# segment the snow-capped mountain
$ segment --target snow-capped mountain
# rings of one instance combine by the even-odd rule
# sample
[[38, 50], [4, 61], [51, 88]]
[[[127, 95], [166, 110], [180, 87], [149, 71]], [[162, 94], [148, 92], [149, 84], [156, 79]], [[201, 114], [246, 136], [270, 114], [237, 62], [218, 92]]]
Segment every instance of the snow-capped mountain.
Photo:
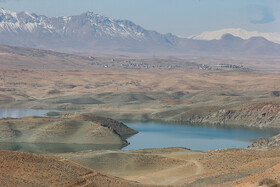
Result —
[[81, 29], [89, 29], [97, 35], [100, 36], [104, 35], [112, 37], [130, 37], [136, 39], [142, 39], [145, 35], [144, 31], [141, 27], [136, 25], [129, 21], [115, 20], [90, 12], [78, 16], [62, 17], [48, 18], [45, 16], [39, 16], [35, 14], [31, 14], [27, 12], [22, 12], [18, 13], [0, 9], [0, 32], [9, 32], [17, 33], [21, 32], [34, 33], [40, 31], [46, 33], [55, 33], [61, 36], [71, 34], [75, 34], [76, 26], [81, 26], [80, 30]]
[[64, 17], [48, 17], [26, 12], [16, 12], [0, 9], [0, 44], [7, 45], [47, 49], [63, 52], [93, 53], [105, 53], [126, 55], [130, 53], [136, 54], [157, 55], [213, 55], [240, 56], [244, 55], [249, 56], [259, 56], [263, 55], [276, 56], [280, 56], [280, 45], [269, 41], [262, 37], [249, 37], [245, 34], [239, 37], [233, 37], [234, 33], [231, 35], [223, 35], [228, 32], [222, 33], [214, 39], [219, 40], [197, 40], [193, 39], [181, 38], [171, 34], [162, 34], [155, 31], [147, 30], [127, 20], [117, 20], [89, 12], [84, 13], [80, 15]]
[[[163, 48], [170, 47], [176, 37], [170, 34], [166, 35], [163, 35], [154, 31], [148, 31], [128, 20], [116, 20], [90, 12], [75, 16], [63, 17], [55, 17], [49, 18], [45, 16], [38, 15], [25, 12], [20, 12], [18, 13], [2, 9], [0, 9], [0, 43], [4, 44], [34, 47], [53, 48], [65, 48], [65, 45], [68, 45], [68, 48], [75, 48], [79, 49], [84, 48], [89, 48], [93, 46], [100, 48], [107, 48], [111, 45], [109, 48], [117, 48], [125, 51], [127, 47], [140, 42], [152, 47], [160, 46]], [[143, 50], [136, 47], [135, 50]]]
[[190, 39], [203, 40], [219, 40], [223, 37], [222, 36], [226, 34], [230, 34], [234, 36], [239, 37], [243, 39], [249, 39], [253, 37], [262, 37], [272, 42], [280, 44], [280, 34], [275, 32], [273, 33], [262, 33], [254, 31], [248, 31], [243, 29], [237, 28], [230, 28], [228, 29], [224, 29], [215, 31], [205, 32], [202, 33], [198, 35], [189, 36], [188, 38]]

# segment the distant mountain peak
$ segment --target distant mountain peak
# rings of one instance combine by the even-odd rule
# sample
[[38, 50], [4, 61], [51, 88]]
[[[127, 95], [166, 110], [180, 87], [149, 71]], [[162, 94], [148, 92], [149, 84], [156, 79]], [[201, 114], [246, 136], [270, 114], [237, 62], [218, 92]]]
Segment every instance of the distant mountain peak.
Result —
[[108, 19], [110, 18], [96, 13], [95, 13], [91, 11], [86, 11], [88, 12], [83, 13], [90, 18], [95, 17], [100, 17]]
[[278, 33], [262, 33], [254, 31], [249, 31], [239, 28], [229, 28], [227, 29], [223, 29], [215, 31], [204, 32], [200, 34], [196, 35], [193, 35], [188, 37], [189, 39], [202, 40], [217, 40], [221, 39], [224, 34], [230, 34], [234, 36], [239, 37], [246, 40], [247, 39], [249, 39], [253, 37], [262, 37], [272, 42], [280, 44], [280, 34]]

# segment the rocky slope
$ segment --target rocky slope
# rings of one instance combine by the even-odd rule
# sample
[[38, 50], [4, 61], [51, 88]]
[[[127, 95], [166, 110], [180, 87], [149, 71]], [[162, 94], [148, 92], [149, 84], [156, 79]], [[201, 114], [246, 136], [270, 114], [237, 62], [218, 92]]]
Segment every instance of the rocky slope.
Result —
[[122, 123], [110, 119], [92, 116], [93, 115], [74, 115], [58, 118], [51, 118], [31, 117], [16, 119], [0, 119], [0, 138], [1, 142], [15, 142], [38, 143], [55, 143], [90, 144], [129, 144], [123, 137], [129, 135], [137, 133], [138, 132], [128, 127]]
[[266, 102], [251, 104], [240, 104], [236, 106], [212, 107], [205, 108], [201, 108], [196, 110], [190, 110], [180, 115], [180, 119], [187, 121], [198, 123], [226, 124], [237, 125], [242, 125], [251, 127], [268, 128], [280, 128], [280, 103], [276, 101], [271, 102]]

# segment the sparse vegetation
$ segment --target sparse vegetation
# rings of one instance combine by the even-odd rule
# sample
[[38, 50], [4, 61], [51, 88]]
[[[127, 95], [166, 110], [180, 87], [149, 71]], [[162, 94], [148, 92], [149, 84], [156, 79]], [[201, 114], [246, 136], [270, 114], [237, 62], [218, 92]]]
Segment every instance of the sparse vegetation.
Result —
[[55, 94], [60, 94], [62, 92], [58, 91], [60, 90], [55, 89], [48, 91], [49, 96], [50, 95]]
[[280, 187], [280, 184], [276, 181], [272, 179], [266, 178], [264, 178], [264, 179], [260, 181], [259, 185], [265, 187]]

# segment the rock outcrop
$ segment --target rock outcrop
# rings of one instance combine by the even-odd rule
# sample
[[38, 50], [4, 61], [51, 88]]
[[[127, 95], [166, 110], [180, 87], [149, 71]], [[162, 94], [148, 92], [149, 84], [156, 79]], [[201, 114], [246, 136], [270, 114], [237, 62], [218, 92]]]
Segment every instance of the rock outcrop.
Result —
[[253, 144], [249, 146], [249, 148], [264, 147], [275, 147], [280, 146], [280, 134], [277, 135], [270, 138], [263, 138], [257, 139], [257, 140], [253, 142]]

